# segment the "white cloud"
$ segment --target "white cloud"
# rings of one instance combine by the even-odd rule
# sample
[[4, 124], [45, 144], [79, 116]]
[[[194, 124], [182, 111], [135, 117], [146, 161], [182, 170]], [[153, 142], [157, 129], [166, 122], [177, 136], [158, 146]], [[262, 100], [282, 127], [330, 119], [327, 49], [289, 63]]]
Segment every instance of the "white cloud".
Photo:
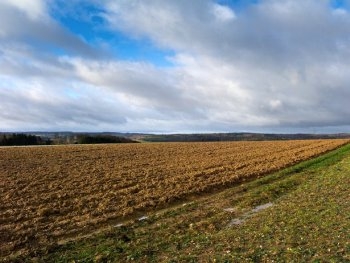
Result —
[[270, 100], [269, 103], [271, 109], [273, 110], [277, 110], [281, 108], [282, 107], [282, 103], [281, 101], [277, 99], [272, 99], [274, 100]]
[[236, 18], [236, 16], [233, 10], [230, 8], [229, 7], [218, 4], [214, 4], [213, 7], [213, 13], [217, 19], [224, 22], [229, 21], [230, 21]]
[[93, 57], [97, 57], [99, 53], [104, 53], [102, 52], [97, 52], [79, 36], [73, 34], [59, 24], [54, 18], [50, 17], [50, 11], [45, 1], [39, 0], [33, 0], [17, 1], [5, 0], [0, 2], [0, 44], [2, 49], [5, 46], [20, 46], [25, 47], [28, 49], [35, 50], [42, 55], [49, 52], [52, 56], [52, 51], [70, 53], [76, 55], [80, 55]]
[[[209, 116], [214, 116], [218, 120], [226, 120], [243, 125], [273, 125], [277, 123], [285, 123], [285, 125], [325, 124], [334, 119], [339, 119], [332, 106], [346, 88], [344, 78], [348, 79], [345, 65], [350, 57], [343, 47], [350, 44], [348, 38], [350, 17], [345, 14], [340, 20], [332, 14], [333, 12], [326, 1], [307, 0], [302, 2], [266, 0], [242, 13], [234, 22], [226, 25], [215, 21], [219, 17], [225, 17], [224, 12], [229, 11], [226, 7], [215, 4], [217, 12], [214, 21], [207, 11], [210, 1], [194, 1], [191, 5], [186, 1], [178, 1], [175, 6], [163, 1], [154, 1], [146, 3], [134, 1], [122, 2], [108, 8], [111, 23], [118, 29], [149, 37], [161, 46], [166, 46], [180, 51], [173, 61], [181, 68], [183, 77], [181, 85], [189, 87], [185, 92], [191, 96], [197, 95], [199, 107]], [[328, 89], [335, 91], [329, 104], [323, 102], [330, 99], [324, 96]], [[343, 61], [332, 71], [327, 70], [325, 65], [339, 64], [339, 60]], [[134, 12], [125, 12], [129, 5], [133, 5]], [[343, 111], [342, 119], [347, 124], [347, 115]], [[181, 54], [183, 50], [191, 55], [186, 57]], [[221, 69], [226, 69], [228, 73], [222, 74]], [[113, 21], [122, 21], [119, 25]], [[202, 19], [202, 23], [198, 23], [198, 19]], [[150, 12], [147, 17], [146, 11]]]
[[6, 5], [14, 7], [19, 10], [23, 13], [27, 15], [30, 19], [35, 20], [42, 19], [47, 17], [47, 10], [45, 2], [42, 0], [22, 0], [18, 1], [14, 0], [2, 0], [0, 6], [2, 5]]
[[347, 15], [348, 11], [346, 9], [342, 8], [337, 8], [333, 10], [333, 14], [335, 15], [342, 16]]
[[[4, 102], [0, 103], [0, 121], [5, 129], [25, 129], [66, 127], [73, 130], [104, 130], [177, 132], [188, 131], [232, 131], [243, 130], [266, 131], [279, 129], [298, 131], [312, 127], [323, 127], [329, 131], [331, 126], [348, 127], [350, 123], [350, 110], [348, 106], [350, 74], [350, 38], [350, 16], [348, 12], [339, 12], [329, 7], [329, 2], [316, 0], [296, 1], [265, 0], [240, 11], [239, 15], [232, 9], [209, 0], [181, 0], [173, 1], [155, 0], [149, 1], [122, 0], [118, 1], [103, 1], [100, 8], [104, 10], [108, 28], [117, 32], [121, 31], [132, 38], [150, 40], [156, 47], [171, 49], [175, 53], [170, 59], [174, 66], [163, 68], [144, 61], [121, 61], [112, 57], [107, 59], [96, 56], [82, 40], [63, 29], [51, 17], [44, 23], [35, 21], [36, 17], [47, 14], [44, 7], [27, 6], [29, 1], [10, 7], [7, 0], [7, 7], [0, 12], [3, 32], [0, 36], [0, 96]], [[47, 54], [40, 51], [38, 47], [24, 41], [28, 30], [18, 27], [21, 23], [29, 27], [31, 38], [75, 51], [64, 56]], [[25, 5], [30, 15], [26, 18], [15, 16]]]

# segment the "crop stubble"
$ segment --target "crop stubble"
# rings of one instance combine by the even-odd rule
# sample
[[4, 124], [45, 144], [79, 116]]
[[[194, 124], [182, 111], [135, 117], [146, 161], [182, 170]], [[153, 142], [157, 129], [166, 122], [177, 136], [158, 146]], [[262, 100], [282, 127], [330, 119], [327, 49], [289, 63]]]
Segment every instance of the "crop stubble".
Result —
[[348, 140], [309, 140], [303, 141], [228, 142], [190, 143], [119, 144], [115, 145], [80, 145], [49, 147], [20, 147], [0, 148], [0, 255], [5, 256], [17, 251], [25, 253], [37, 247], [63, 240], [68, 237], [89, 232], [118, 219], [122, 219], [146, 208], [158, 207], [189, 195], [240, 182], [245, 179], [257, 177], [310, 158], [348, 143]]

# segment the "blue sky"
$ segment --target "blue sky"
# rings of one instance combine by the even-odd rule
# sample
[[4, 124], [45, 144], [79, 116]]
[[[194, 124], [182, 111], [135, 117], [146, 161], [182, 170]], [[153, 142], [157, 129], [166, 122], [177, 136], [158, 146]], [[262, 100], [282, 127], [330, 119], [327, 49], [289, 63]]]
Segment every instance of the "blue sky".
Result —
[[188, 1], [154, 0], [146, 1], [130, 0], [106, 1], [86, 0], [65, 1], [61, 0], [27, 0], [18, 2], [3, 0], [0, 4], [0, 21], [3, 26], [0, 30], [0, 130], [7, 131], [53, 130], [145, 132], [233, 132], [237, 131], [274, 132], [347, 132], [349, 128], [350, 110], [347, 106], [348, 101], [350, 77], [349, 67], [350, 55], [348, 51], [350, 29], [349, 0], [307, 0], [303, 1], [285, 0], [200, 0]]
[[89, 3], [84, 3], [79, 5], [79, 13], [75, 13], [72, 15], [67, 15], [67, 13], [57, 12], [56, 9], [65, 9], [65, 2], [61, 0], [51, 12], [55, 20], [72, 33], [79, 36], [92, 46], [99, 48], [100, 43], [104, 43], [108, 45], [108, 54], [113, 56], [117, 59], [133, 61], [146, 61], [161, 67], [171, 66], [171, 64], [166, 57], [172, 56], [174, 52], [165, 48], [161, 49], [155, 46], [150, 40], [145, 37], [133, 37], [119, 31], [111, 30], [103, 17], [104, 11], [95, 4]]
[[348, 1], [344, 0], [332, 0], [330, 4], [332, 6], [330, 7], [337, 8], [343, 8], [348, 9], [349, 5], [348, 7], [349, 4]]

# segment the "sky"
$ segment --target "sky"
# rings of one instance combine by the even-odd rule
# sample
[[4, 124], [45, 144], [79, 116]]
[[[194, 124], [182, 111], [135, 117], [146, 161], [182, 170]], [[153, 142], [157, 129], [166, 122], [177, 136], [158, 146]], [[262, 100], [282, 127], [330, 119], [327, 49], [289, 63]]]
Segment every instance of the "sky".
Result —
[[307, 133], [327, 133], [350, 132], [350, 0], [148, 0], [20, 0], [0, 0], [0, 131], [42, 131], [184, 133], [225, 132]]

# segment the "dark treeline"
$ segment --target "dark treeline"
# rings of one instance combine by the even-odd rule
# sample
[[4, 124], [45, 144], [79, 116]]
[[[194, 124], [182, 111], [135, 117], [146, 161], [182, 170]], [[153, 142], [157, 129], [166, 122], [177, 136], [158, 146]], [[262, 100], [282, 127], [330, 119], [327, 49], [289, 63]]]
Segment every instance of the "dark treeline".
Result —
[[255, 141], [278, 140], [296, 140], [319, 139], [326, 139], [349, 138], [350, 134], [277, 134], [243, 133], [212, 133], [210, 134], [176, 134], [152, 135], [154, 134], [145, 135], [141, 138], [143, 141], [152, 142], [199, 142], [222, 141]]
[[109, 135], [99, 135], [95, 136], [87, 135], [82, 134], [77, 136], [77, 140], [76, 143], [81, 144], [95, 144], [114, 143], [134, 143], [137, 142], [130, 139], [122, 137], [115, 136]]
[[116, 143], [135, 143], [136, 141], [123, 137], [108, 135], [98, 135], [80, 134], [76, 135], [68, 140], [68, 136], [65, 140], [60, 140], [53, 138], [51, 139], [47, 137], [43, 137], [35, 135], [30, 134], [18, 133], [8, 134], [10, 133], [4, 133], [0, 135], [0, 146], [16, 146], [37, 145], [41, 145], [64, 144], [93, 144]]
[[41, 137], [33, 135], [19, 134], [14, 133], [12, 134], [4, 134], [0, 135], [0, 145], [3, 146], [13, 146], [32, 145], [40, 145], [51, 144], [51, 140], [43, 140]]

